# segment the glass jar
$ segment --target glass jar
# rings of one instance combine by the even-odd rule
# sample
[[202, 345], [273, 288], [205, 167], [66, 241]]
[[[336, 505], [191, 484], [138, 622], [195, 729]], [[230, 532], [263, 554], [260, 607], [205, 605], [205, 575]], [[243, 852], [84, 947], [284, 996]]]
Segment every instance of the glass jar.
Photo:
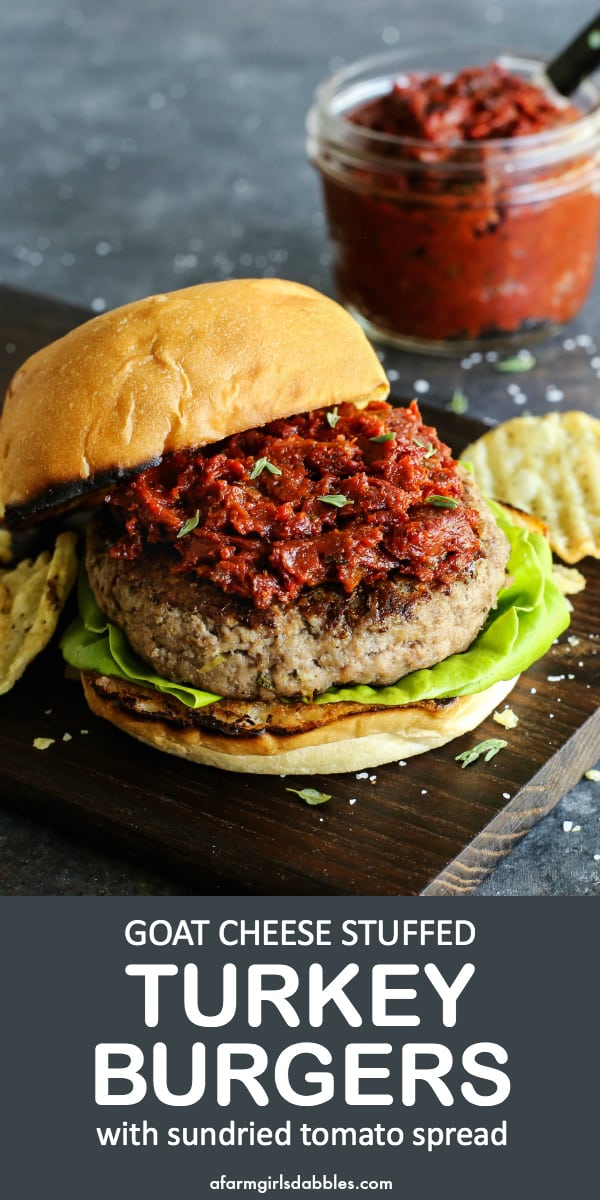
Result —
[[[445, 144], [377, 132], [348, 120], [346, 115], [390, 91], [394, 82], [409, 83], [408, 75], [455, 74], [465, 66], [466, 49], [436, 51], [430, 46], [368, 58], [341, 70], [318, 88], [307, 122], [309, 156], [321, 174], [329, 228], [334, 250], [334, 270], [339, 296], [372, 337], [407, 349], [438, 353], [505, 347], [551, 335], [574, 317], [586, 299], [594, 277], [600, 222], [600, 91], [588, 80], [572, 99], [582, 118], [529, 136]], [[494, 62], [533, 84], [543, 79], [543, 61], [511, 55], [496, 56], [482, 47], [466, 60], [472, 65]]]

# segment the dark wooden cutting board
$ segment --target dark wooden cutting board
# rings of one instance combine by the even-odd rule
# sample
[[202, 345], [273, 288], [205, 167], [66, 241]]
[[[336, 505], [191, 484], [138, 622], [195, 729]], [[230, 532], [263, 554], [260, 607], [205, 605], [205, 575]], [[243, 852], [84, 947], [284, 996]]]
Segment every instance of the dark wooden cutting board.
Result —
[[[99, 844], [113, 843], [164, 868], [201, 894], [226, 893], [299, 894], [460, 894], [470, 892], [504, 855], [558, 800], [600, 756], [599, 672], [600, 622], [600, 563], [589, 559], [582, 565], [589, 585], [575, 598], [572, 627], [519, 682], [509, 701], [521, 720], [507, 735], [491, 718], [475, 732], [434, 753], [372, 770], [366, 778], [347, 775], [314, 778], [239, 776], [193, 765], [143, 747], [88, 712], [78, 683], [66, 680], [58, 649], [52, 644], [8, 695], [0, 698], [0, 796], [4, 802], [37, 813], [40, 819], [81, 831]], [[21, 359], [86, 316], [79, 310], [40, 298], [0, 289], [0, 387]], [[457, 451], [483, 429], [478, 421], [423, 407], [428, 420], [435, 421], [442, 437]], [[508, 747], [487, 764], [480, 760], [463, 770], [454, 755], [487, 737], [507, 736]], [[330, 803], [310, 808], [285, 788], [309, 786], [332, 794]], [[34, 737], [54, 737], [54, 744], [44, 752], [33, 748]]]

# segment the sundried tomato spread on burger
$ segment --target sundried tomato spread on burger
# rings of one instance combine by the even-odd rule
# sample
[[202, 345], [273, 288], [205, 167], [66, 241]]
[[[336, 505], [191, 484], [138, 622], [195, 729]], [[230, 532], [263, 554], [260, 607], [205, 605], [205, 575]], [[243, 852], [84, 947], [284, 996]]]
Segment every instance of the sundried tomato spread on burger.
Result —
[[107, 496], [108, 511], [90, 528], [87, 575], [100, 608], [124, 629], [134, 649], [163, 675], [232, 697], [256, 699], [272, 693], [301, 700], [342, 682], [390, 684], [410, 670], [429, 666], [472, 643], [503, 582], [509, 547], [487, 508], [431, 428], [422, 425], [416, 405], [396, 411], [384, 401], [372, 401], [363, 409], [349, 403], [284, 419], [233, 436], [214, 448], [177, 452]]
[[[525, 535], [491, 509], [431, 426], [423, 424], [416, 404], [397, 409], [386, 402], [387, 379], [361, 329], [342, 308], [307, 287], [278, 280], [237, 280], [149, 298], [97, 318], [28, 360], [13, 379], [0, 424], [2, 495], [6, 519], [14, 524], [78, 503], [96, 508], [87, 528], [85, 566], [80, 581], [80, 613], [62, 639], [66, 659], [80, 670], [91, 709], [150, 745], [208, 764], [243, 771], [350, 770], [431, 748], [478, 724], [509, 690], [523, 665], [544, 650], [565, 618], [560, 599], [547, 592], [544, 550], [520, 552]], [[531, 622], [528, 587], [539, 611]], [[519, 636], [521, 610], [529, 614]]]

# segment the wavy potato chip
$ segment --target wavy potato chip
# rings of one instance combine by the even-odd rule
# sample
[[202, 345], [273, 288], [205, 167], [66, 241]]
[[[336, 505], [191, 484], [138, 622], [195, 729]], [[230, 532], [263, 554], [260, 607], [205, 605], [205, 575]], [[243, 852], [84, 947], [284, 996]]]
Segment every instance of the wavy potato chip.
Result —
[[460, 457], [471, 464], [477, 481], [485, 494], [531, 513], [548, 526], [550, 546], [566, 562], [572, 565], [588, 555], [600, 558], [600, 420], [580, 411], [568, 411], [537, 417], [518, 417], [496, 426], [467, 448]]
[[564, 596], [577, 594], [584, 590], [587, 582], [584, 575], [576, 568], [570, 567], [555, 563], [552, 570], [552, 578], [559, 589]]
[[46, 645], [55, 631], [61, 611], [77, 575], [76, 533], [65, 532], [58, 536], [53, 553], [44, 550], [35, 560], [24, 559], [11, 569], [0, 571], [0, 694], [6, 693], [22, 675], [28, 665]]

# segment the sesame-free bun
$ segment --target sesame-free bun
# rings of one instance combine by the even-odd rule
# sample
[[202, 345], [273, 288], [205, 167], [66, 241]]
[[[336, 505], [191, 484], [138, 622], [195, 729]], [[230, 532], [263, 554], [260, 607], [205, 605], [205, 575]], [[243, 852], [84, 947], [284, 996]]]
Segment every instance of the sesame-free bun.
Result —
[[13, 524], [102, 488], [173, 451], [210, 444], [232, 434], [286, 416], [348, 401], [361, 405], [388, 394], [388, 382], [377, 357], [358, 324], [340, 305], [308, 287], [288, 281], [264, 278], [208, 283], [138, 301], [94, 318], [33, 355], [20, 367], [9, 386], [0, 423], [0, 512]]
[[194, 711], [173, 699], [136, 684], [91, 672], [83, 672], [81, 676], [86, 699], [92, 711], [133, 737], [157, 749], [205, 765], [240, 773], [312, 775], [351, 772], [414, 756], [439, 747], [473, 729], [492, 713], [516, 684], [515, 678], [497, 683], [479, 693], [450, 700], [430, 701], [398, 707], [370, 707], [360, 704], [304, 705], [314, 711], [303, 718], [304, 731], [297, 730], [293, 708], [290, 704], [290, 732], [279, 724], [274, 730], [253, 734], [231, 722], [214, 733], [220, 722], [208, 711], [218, 712], [218, 704]]

